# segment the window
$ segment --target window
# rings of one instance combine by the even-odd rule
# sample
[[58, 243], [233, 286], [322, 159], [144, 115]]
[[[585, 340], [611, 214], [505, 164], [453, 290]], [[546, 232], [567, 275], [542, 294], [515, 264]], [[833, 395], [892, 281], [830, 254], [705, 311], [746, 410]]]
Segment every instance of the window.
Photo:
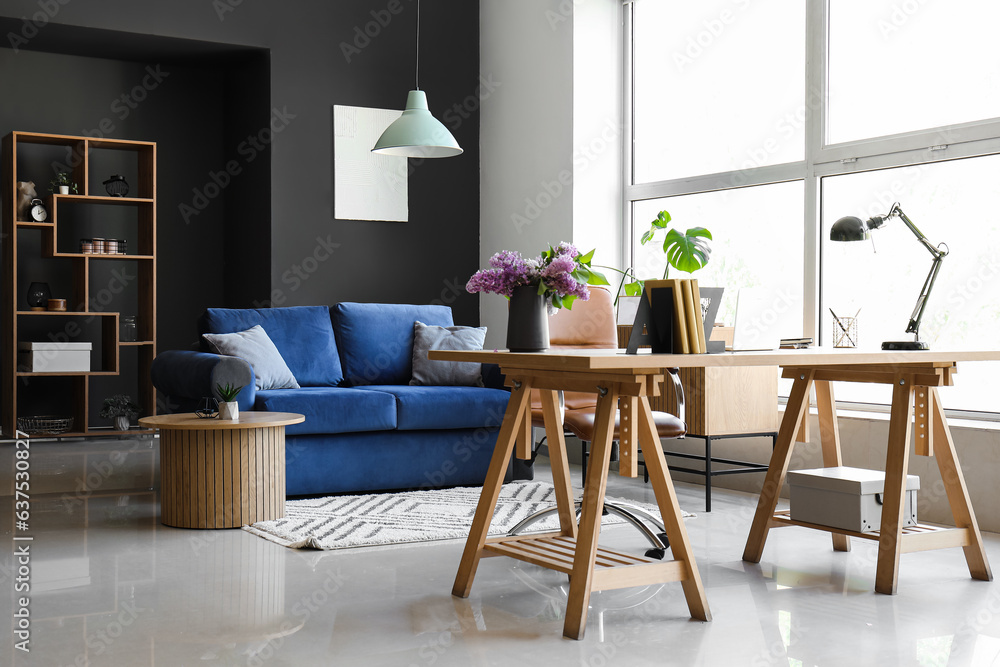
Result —
[[634, 4], [634, 92], [635, 174], [638, 182], [650, 182], [691, 175], [733, 171], [804, 159], [804, 30], [804, 2], [751, 4], [729, 0], [684, 3], [656, 1]]
[[[898, 219], [891, 220], [866, 243], [829, 243], [830, 226], [842, 216], [886, 215], [895, 201], [932, 242], [950, 247], [921, 325], [921, 337], [936, 347], [980, 347], [995, 340], [1000, 321], [1000, 223], [993, 214], [1000, 201], [1000, 66], [989, 31], [1000, 19], [1000, 4], [986, 0], [937, 3], [872, 0], [868, 2], [751, 3], [744, 1], [677, 3], [654, 0], [626, 0], [627, 114], [630, 141], [625, 144], [626, 262], [647, 278], [662, 273], [662, 255], [637, 241], [658, 210], [669, 210], [677, 227], [707, 226], [715, 235], [712, 261], [694, 277], [728, 288], [721, 318], [730, 321], [737, 289], [759, 285], [793, 289], [802, 298], [802, 333], [830, 345], [833, 323], [828, 311], [859, 316], [859, 342], [876, 347], [884, 340], [906, 340], [906, 325], [932, 258]], [[987, 379], [1000, 371], [996, 364], [969, 364], [942, 397], [949, 410], [1000, 413], [1000, 402]], [[847, 384], [837, 388], [838, 399], [862, 403], [888, 403], [878, 386]]]

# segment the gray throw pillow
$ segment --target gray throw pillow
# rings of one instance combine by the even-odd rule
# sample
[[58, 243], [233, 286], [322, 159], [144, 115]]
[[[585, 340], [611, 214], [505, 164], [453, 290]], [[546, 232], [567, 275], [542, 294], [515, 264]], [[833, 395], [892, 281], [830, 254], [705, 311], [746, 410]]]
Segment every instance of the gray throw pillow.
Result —
[[242, 358], [250, 364], [254, 372], [256, 390], [299, 388], [297, 381], [264, 329], [259, 324], [245, 331], [226, 334], [202, 334], [210, 346], [217, 354]]
[[454, 326], [450, 327], [432, 326], [416, 321], [414, 325], [414, 339], [412, 361], [412, 376], [409, 385], [463, 386], [483, 386], [480, 363], [429, 360], [426, 353], [430, 350], [482, 350], [485, 340], [487, 327], [466, 327]]

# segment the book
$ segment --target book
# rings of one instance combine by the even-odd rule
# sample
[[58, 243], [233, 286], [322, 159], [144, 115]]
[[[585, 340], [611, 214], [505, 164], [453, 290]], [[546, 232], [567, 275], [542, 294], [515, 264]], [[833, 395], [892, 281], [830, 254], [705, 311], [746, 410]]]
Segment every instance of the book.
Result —
[[686, 322], [686, 313], [684, 306], [683, 291], [676, 286], [674, 280], [647, 280], [644, 284], [652, 302], [651, 290], [665, 288], [670, 289], [673, 295], [673, 320], [674, 324], [673, 353], [690, 353], [690, 339], [688, 335], [688, 328]]

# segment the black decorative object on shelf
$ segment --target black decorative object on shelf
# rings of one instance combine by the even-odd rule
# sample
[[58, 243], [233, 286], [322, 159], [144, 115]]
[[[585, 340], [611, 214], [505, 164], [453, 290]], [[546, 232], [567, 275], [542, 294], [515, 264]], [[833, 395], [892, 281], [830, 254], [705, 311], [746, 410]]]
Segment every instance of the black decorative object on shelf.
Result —
[[26, 299], [27, 303], [30, 309], [34, 311], [42, 311], [46, 310], [48, 300], [52, 297], [48, 284], [44, 282], [31, 282], [27, 290]]
[[200, 400], [198, 409], [195, 411], [196, 417], [204, 419], [213, 419], [218, 417], [219, 412], [217, 399], [213, 397], [205, 397]]
[[123, 197], [127, 195], [129, 190], [129, 185], [123, 176], [115, 174], [105, 181], [103, 183], [109, 195], [117, 197]]

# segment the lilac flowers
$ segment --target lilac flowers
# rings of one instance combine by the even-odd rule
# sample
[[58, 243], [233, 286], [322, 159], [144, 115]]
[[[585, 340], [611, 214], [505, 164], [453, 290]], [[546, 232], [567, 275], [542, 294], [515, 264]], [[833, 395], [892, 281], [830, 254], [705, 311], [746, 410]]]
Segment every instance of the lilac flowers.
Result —
[[579, 298], [585, 300], [589, 298], [588, 284], [607, 285], [606, 277], [590, 268], [594, 250], [583, 256], [573, 244], [563, 242], [554, 248], [550, 248], [535, 259], [523, 259], [517, 251], [501, 251], [492, 256], [489, 261], [490, 267], [476, 272], [467, 283], [466, 290], [471, 293], [483, 292], [500, 294], [509, 298], [516, 286], [536, 286], [554, 308], [566, 307], [571, 309], [573, 300]]

